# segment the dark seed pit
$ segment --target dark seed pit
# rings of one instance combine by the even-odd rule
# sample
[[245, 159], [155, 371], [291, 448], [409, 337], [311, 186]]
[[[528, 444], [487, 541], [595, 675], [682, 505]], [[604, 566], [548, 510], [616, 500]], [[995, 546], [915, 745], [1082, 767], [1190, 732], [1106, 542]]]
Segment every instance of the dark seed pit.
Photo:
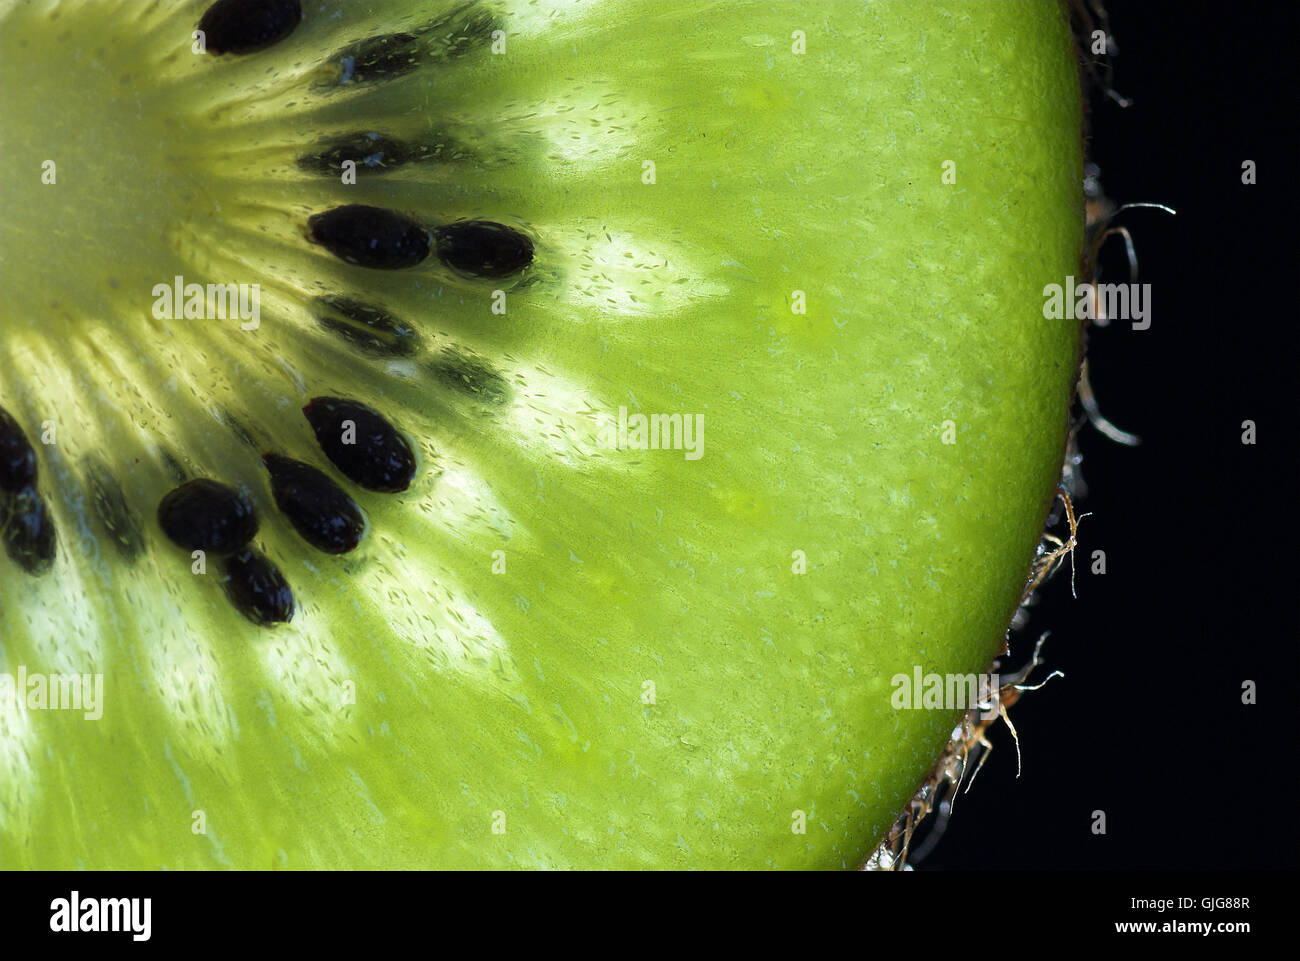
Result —
[[323, 451], [344, 475], [368, 490], [390, 493], [406, 490], [414, 476], [416, 465], [414, 452], [408, 440], [378, 412], [358, 402], [339, 398], [317, 397], [302, 409]]
[[295, 611], [295, 603], [291, 589], [278, 567], [258, 551], [249, 549], [238, 552], [225, 561], [225, 590], [230, 601], [248, 620], [260, 626], [269, 626], [291, 620]]
[[273, 495], [278, 506], [301, 536], [317, 549], [330, 554], [341, 554], [352, 550], [358, 545], [365, 530], [365, 517], [358, 505], [324, 473], [309, 465], [282, 455], [264, 454], [263, 461], [270, 475]]
[[419, 62], [419, 41], [415, 36], [404, 33], [397, 33], [371, 37], [340, 50], [329, 59], [338, 71], [337, 83], [341, 85], [358, 84], [394, 78], [414, 70]]
[[56, 530], [47, 505], [35, 487], [29, 486], [16, 492], [0, 491], [0, 526], [3, 530], [3, 538], [7, 555], [27, 573], [38, 577], [51, 569], [56, 553]]
[[243, 549], [257, 532], [258, 524], [253, 505], [236, 489], [207, 478], [200, 478], [185, 483], [168, 493], [159, 504], [158, 519], [163, 532], [178, 546], [190, 551], [201, 550], [219, 555], [230, 554]]
[[357, 175], [383, 174], [409, 164], [417, 163], [457, 161], [473, 155], [471, 149], [444, 133], [438, 133], [425, 142], [411, 143], [376, 132], [360, 131], [321, 141], [307, 153], [300, 156], [297, 162], [300, 169], [317, 174], [335, 176], [339, 174], [345, 161], [356, 163]]
[[317, 318], [321, 326], [368, 355], [382, 358], [411, 356], [419, 350], [419, 338], [414, 329], [381, 308], [348, 298], [337, 296], [318, 297], [315, 302], [319, 310]]
[[143, 537], [137, 517], [127, 503], [122, 488], [104, 462], [96, 460], [90, 462], [86, 469], [86, 477], [92, 510], [103, 532], [120, 557], [127, 562], [133, 561], [143, 550]]
[[510, 387], [502, 376], [486, 365], [464, 356], [453, 350], [446, 350], [440, 359], [429, 366], [429, 372], [446, 386], [486, 406], [499, 406], [507, 402], [511, 396]]
[[359, 132], [319, 143], [313, 151], [300, 157], [297, 163], [301, 169], [322, 174], [337, 174], [346, 160], [356, 164], [358, 172], [372, 171], [379, 172], [395, 168], [420, 157], [419, 149], [396, 139], [374, 132]]
[[431, 61], [458, 58], [482, 49], [492, 43], [494, 31], [503, 27], [503, 23], [490, 11], [466, 6], [443, 8], [447, 10], [419, 31], [426, 38], [425, 58]]

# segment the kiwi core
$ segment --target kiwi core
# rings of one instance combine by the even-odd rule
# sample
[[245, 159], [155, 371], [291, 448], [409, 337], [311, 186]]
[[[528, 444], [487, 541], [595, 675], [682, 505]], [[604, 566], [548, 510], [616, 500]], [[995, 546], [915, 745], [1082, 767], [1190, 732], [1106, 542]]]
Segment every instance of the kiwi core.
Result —
[[0, 111], [0, 176], [4, 185], [4, 215], [0, 233], [5, 259], [0, 301], [10, 348], [35, 336], [56, 341], [71, 328], [126, 326], [137, 336], [150, 337], [152, 288], [185, 268], [178, 251], [193, 244], [195, 227], [223, 214], [196, 161], [211, 133], [200, 134], [195, 113], [181, 108], [175, 87], [159, 83], [157, 38], [130, 21], [138, 19], [116, 4], [65, 4], [55, 7], [38, 4], [9, 4], [0, 41]]

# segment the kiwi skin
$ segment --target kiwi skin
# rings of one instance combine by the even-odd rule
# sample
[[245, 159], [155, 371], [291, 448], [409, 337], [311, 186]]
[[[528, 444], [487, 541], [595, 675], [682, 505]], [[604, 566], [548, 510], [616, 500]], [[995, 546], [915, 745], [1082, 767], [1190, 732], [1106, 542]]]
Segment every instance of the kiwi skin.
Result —
[[[172, 118], [195, 139], [174, 141], [186, 175], [167, 182], [165, 211], [133, 196], [147, 222], [167, 223], [166, 245], [126, 230], [113, 260], [86, 217], [85, 274], [68, 276], [63, 301], [92, 298], [117, 317], [116, 290], [141, 291], [169, 277], [263, 282], [265, 321], [255, 339], [200, 323], [154, 325], [137, 304], [134, 345], [104, 326], [93, 351], [72, 336], [55, 348], [26, 331], [4, 351], [6, 400], [29, 435], [45, 416], [31, 370], [81, 371], [92, 386], [129, 372], [100, 408], [64, 413], [61, 478], [43, 457], [40, 484], [62, 531], [120, 532], [124, 517], [146, 547], [108, 573], [139, 610], [121, 609], [106, 590], [71, 591], [84, 565], [64, 547], [48, 574], [22, 579], [22, 611], [52, 610], [99, 631], [66, 630], [67, 656], [110, 665], [130, 712], [110, 718], [116, 743], [145, 744], [130, 795], [85, 754], [85, 733], [65, 727], [61, 743], [97, 788], [75, 808], [85, 833], [59, 842], [60, 813], [6, 801], [5, 820], [45, 864], [93, 861], [150, 865], [587, 864], [736, 866], [761, 854], [778, 867], [856, 863], [951, 731], [951, 718], [892, 717], [870, 685], [916, 658], [904, 638], [923, 633], [929, 656], [968, 666], [994, 653], [1047, 508], [1073, 345], [1058, 331], [1034, 327], [1013, 334], [939, 283], [938, 263], [973, 289], [995, 290], [1011, 259], [1036, 281], [1061, 274], [1063, 241], [1023, 226], [1067, 220], [1069, 147], [1049, 115], [1013, 83], [988, 92], [1043, 136], [1025, 171], [979, 160], [987, 189], [961, 195], [970, 216], [919, 172], [966, 138], [877, 136], [856, 144], [852, 163], [819, 131], [817, 157], [772, 118], [794, 117], [793, 92], [822, 104], [817, 120], [859, 117], [852, 77], [811, 86], [801, 63], [718, 37], [785, 36], [791, 17], [815, 22], [809, 9], [765, 7], [703, 33], [687, 7], [657, 10], [659, 32], [716, 59], [683, 56], [670, 77], [645, 51], [647, 31], [598, 8], [552, 34], [567, 52], [584, 37], [594, 76], [661, 78], [603, 93], [539, 70], [537, 41], [491, 66], [483, 24], [530, 36], [512, 5], [460, 8], [388, 4], [344, 6], [338, 25], [311, 13], [273, 47], [174, 60], [180, 100]], [[247, 556], [199, 581], [155, 523], [159, 498], [199, 476], [246, 491], [261, 521]], [[321, 471], [368, 515], [358, 548], [335, 556], [305, 543], [272, 496], [264, 455], [288, 456]], [[702, 463], [600, 447], [593, 415], [619, 410], [704, 412], [710, 441]], [[408, 445], [415, 473], [366, 484], [370, 462], [342, 466], [329, 454], [348, 417], [329, 421], [322, 439], [302, 409], [321, 397], [368, 409], [381, 452]], [[354, 190], [301, 164], [324, 145], [375, 126], [394, 143], [473, 145], [473, 158], [434, 150], [359, 172]], [[904, 202], [945, 217], [952, 233], [994, 237], [979, 253], [879, 242], [891, 222], [845, 205], [889, 211]], [[889, 63], [906, 63], [924, 18], [900, 7], [886, 26], [851, 19], [820, 43], [846, 64], [863, 36], [881, 34]], [[318, 318], [329, 296], [366, 308], [329, 315], [356, 335], [375, 316], [418, 331], [419, 346], [404, 356], [373, 356]], [[211, 813], [211, 835], [173, 834], [158, 816], [109, 838], [124, 816], [98, 797], [147, 798], [152, 811]], [[64, 493], [106, 456], [126, 507]], [[999, 12], [954, 9], [971, 44], [1016, 34]], [[141, 26], [184, 38], [203, 12], [187, 16], [150, 12]], [[364, 234], [362, 221], [330, 214], [353, 203], [393, 213]], [[889, 544], [922, 558], [907, 579], [891, 578]], [[13, 615], [0, 615], [17, 651], [43, 651]], [[822, 302], [810, 316], [789, 310], [794, 278]], [[1034, 300], [1018, 287], [1004, 292], [997, 310], [1025, 315]], [[659, 160], [658, 192], [641, 194], [643, 149]], [[776, 190], [754, 170], [808, 178], [802, 191]], [[626, 184], [592, 156], [592, 128], [606, 157], [628, 165]], [[59, 770], [11, 782], [57, 795]], [[716, 177], [721, 157], [753, 161], [748, 177]], [[433, 69], [457, 76], [431, 107], [426, 81]], [[919, 108], [881, 87], [878, 116]], [[805, 549], [815, 577], [792, 580], [788, 554]], [[549, 102], [585, 108], [541, 123], [534, 107]], [[814, 808], [811, 833], [793, 834], [788, 811]], [[962, 444], [939, 446], [935, 424], [959, 422]], [[1068, 102], [1059, 78], [1043, 65], [1040, 87]], [[38, 293], [16, 284], [8, 302], [34, 304]], [[1028, 62], [1048, 65], [1056, 47], [1045, 40]], [[498, 549], [509, 561], [501, 575], [482, 574]], [[434, 116], [423, 131], [408, 120], [419, 105]], [[974, 311], [966, 328], [933, 322]], [[658, 702], [641, 700], [644, 681], [657, 681]], [[521, 158], [546, 177], [507, 171]], [[494, 812], [506, 813], [506, 834], [490, 832]], [[293, 592], [291, 609], [263, 558]], [[493, 120], [467, 123], [467, 103]], [[341, 68], [360, 55], [369, 72]], [[989, 141], [1009, 136], [993, 118]]]

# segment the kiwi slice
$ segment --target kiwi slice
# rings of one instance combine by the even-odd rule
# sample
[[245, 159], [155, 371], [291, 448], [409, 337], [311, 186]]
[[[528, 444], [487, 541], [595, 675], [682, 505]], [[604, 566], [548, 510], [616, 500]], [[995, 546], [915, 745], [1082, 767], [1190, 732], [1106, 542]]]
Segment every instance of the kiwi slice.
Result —
[[[943, 750], [961, 709], [897, 710], [892, 677], [983, 671], [999, 652], [1024, 586], [1061, 465], [1080, 342], [1076, 323], [1043, 318], [1042, 288], [1077, 272], [1082, 237], [1080, 99], [1069, 29], [1058, 3], [452, 3], [303, 0], [133, 3], [68, 1], [0, 4], [0, 321], [0, 486], [4, 523], [0, 664], [12, 695], [0, 705], [0, 855], [6, 867], [855, 867], [870, 853]], [[101, 679], [99, 716], [26, 697], [34, 676]]]

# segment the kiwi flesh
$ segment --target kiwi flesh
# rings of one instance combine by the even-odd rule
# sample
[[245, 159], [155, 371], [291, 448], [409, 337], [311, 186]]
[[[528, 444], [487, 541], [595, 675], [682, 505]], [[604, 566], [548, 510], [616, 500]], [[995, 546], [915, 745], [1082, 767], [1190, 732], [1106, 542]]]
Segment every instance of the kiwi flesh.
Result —
[[[1040, 289], [1072, 272], [1081, 245], [1079, 97], [1067, 24], [1057, 4], [429, 4], [418, 0], [123, 2], [0, 3], [0, 324], [1, 669], [104, 677], [103, 717], [0, 704], [0, 856], [7, 867], [855, 867], [875, 846], [945, 746], [958, 711], [894, 711], [889, 679], [901, 673], [979, 671], [997, 654], [1020, 596], [1061, 464], [1079, 349], [1078, 328], [1042, 320]], [[209, 286], [259, 291], [257, 324]]]

